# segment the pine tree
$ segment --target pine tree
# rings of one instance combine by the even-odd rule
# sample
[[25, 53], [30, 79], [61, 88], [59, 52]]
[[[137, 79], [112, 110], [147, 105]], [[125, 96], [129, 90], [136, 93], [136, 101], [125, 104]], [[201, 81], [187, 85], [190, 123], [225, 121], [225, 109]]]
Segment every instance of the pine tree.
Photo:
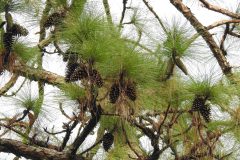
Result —
[[[0, 155], [2, 159], [44, 159], [48, 160], [105, 159], [129, 159], [148, 160], [179, 159], [183, 160], [198, 159], [204, 160], [221, 159], [238, 159], [240, 139], [239, 68], [238, 55], [233, 56], [238, 45], [239, 33], [239, 4], [226, 0], [222, 2], [199, 0], [199, 6], [194, 3], [190, 5], [185, 1], [180, 0], [158, 1], [98, 0], [94, 1], [76, 0], [0, 0], [0, 94], [1, 98], [0, 125]], [[158, 6], [170, 8], [172, 4], [182, 16], [173, 17], [169, 10], [168, 15]], [[207, 17], [201, 17], [207, 10], [217, 13], [208, 16], [216, 16], [213, 21]], [[230, 139], [233, 144], [230, 148], [226, 147]], [[231, 5], [231, 10], [229, 10], [226, 4]], [[221, 14], [225, 16], [223, 20]]]

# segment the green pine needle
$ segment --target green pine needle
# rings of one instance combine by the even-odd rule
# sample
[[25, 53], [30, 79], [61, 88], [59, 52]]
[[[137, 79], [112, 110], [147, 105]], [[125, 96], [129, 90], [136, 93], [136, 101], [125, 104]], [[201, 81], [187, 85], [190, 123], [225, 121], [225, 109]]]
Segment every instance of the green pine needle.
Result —
[[208, 100], [212, 102], [210, 103], [216, 104], [222, 107], [224, 107], [228, 105], [232, 99], [233, 95], [237, 92], [233, 91], [235, 90], [232, 86], [225, 84], [219, 83], [221, 82], [216, 82], [216, 80], [214, 80], [213, 76], [209, 75], [205, 75], [201, 80], [193, 80], [188, 84], [187, 89], [189, 92], [193, 94], [193, 97], [198, 96], [202, 96], [207, 97]]
[[188, 26], [188, 25], [186, 22], [181, 24], [181, 22], [175, 19], [173, 19], [169, 24], [169, 22], [165, 24], [167, 32], [168, 33], [164, 33], [162, 40], [163, 41], [162, 46], [162, 51], [164, 55], [171, 58], [173, 50], [176, 50], [177, 56], [182, 57], [187, 57], [196, 58], [196, 51], [197, 53], [199, 49], [198, 49], [201, 44], [200, 42], [196, 41], [198, 36], [192, 36], [194, 35], [194, 31], [192, 27]]
[[75, 84], [66, 84], [64, 85], [63, 85], [60, 87], [63, 95], [67, 97], [72, 100], [79, 100], [85, 97], [85, 90], [77, 85]]
[[14, 43], [13, 48], [14, 52], [25, 62], [29, 62], [33, 61], [37, 59], [37, 57], [39, 57], [41, 53], [40, 53], [38, 48], [36, 47], [32, 48], [34, 47], [27, 47], [27, 45], [21, 42], [16, 42], [18, 43]]
[[13, 100], [16, 106], [19, 106], [20, 108], [29, 109], [33, 111], [35, 115], [39, 115], [41, 111], [42, 107], [42, 102], [37, 96], [33, 96], [31, 92], [31, 90], [27, 89], [24, 88], [18, 95], [17, 97], [13, 98]]

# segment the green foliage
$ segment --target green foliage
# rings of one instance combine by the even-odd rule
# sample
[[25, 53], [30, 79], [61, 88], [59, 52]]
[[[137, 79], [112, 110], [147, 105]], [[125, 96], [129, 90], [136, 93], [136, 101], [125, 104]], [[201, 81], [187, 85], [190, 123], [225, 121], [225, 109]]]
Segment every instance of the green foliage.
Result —
[[207, 125], [209, 131], [220, 130], [224, 132], [226, 132], [232, 129], [233, 128], [234, 128], [235, 123], [234, 125], [233, 121], [229, 120], [225, 121], [220, 120], [218, 121], [214, 121], [210, 123], [208, 123], [208, 127]]
[[166, 23], [166, 28], [167, 32], [164, 33], [164, 36], [162, 40], [162, 53], [168, 57], [172, 57], [173, 50], [176, 50], [177, 56], [181, 57], [192, 56], [192, 58], [194, 53], [194, 58], [196, 58], [196, 53], [198, 49], [195, 47], [199, 47], [199, 42], [196, 42], [196, 38], [199, 36], [193, 36], [193, 28], [189, 27], [187, 23], [186, 22], [182, 24], [178, 21], [175, 19], [173, 19], [170, 24]]
[[61, 92], [62, 90], [63, 95], [71, 99], [72, 100], [78, 100], [84, 98], [86, 94], [85, 95], [85, 91], [84, 88], [82, 88], [78, 86], [75, 84], [69, 83], [71, 84], [67, 84], [60, 86]]
[[192, 80], [187, 87], [187, 90], [195, 96], [201, 96], [208, 97], [208, 100], [212, 101], [210, 102], [221, 106], [226, 106], [231, 101], [231, 97], [235, 94], [234, 89], [229, 85], [225, 85], [219, 82], [214, 81], [214, 79], [212, 76], [204, 75], [201, 80]]
[[66, 7], [68, 3], [67, 4], [67, 0], [52, 0], [51, 3], [52, 7], [55, 8]]
[[5, 12], [6, 6], [8, 9], [8, 11], [15, 12], [30, 12], [36, 10], [39, 5], [41, 1], [42, 0], [1, 0], [0, 3], [0, 12]]
[[[68, 43], [71, 44], [71, 48], [74, 50], [78, 51], [81, 56], [85, 59], [90, 59], [90, 58], [97, 62], [100, 61], [99, 59], [107, 49], [103, 48], [108, 46], [109, 44], [109, 34], [104, 35], [104, 33], [107, 29], [106, 23], [104, 23], [104, 20], [100, 17], [93, 17], [92, 15], [88, 15], [84, 14], [80, 17], [74, 17], [77, 15], [72, 15], [70, 14], [66, 21], [66, 27], [60, 36]], [[97, 39], [100, 38], [102, 39]]]
[[18, 43], [14, 43], [13, 48], [14, 52], [25, 62], [30, 62], [36, 60], [41, 54], [38, 48], [36, 47], [29, 47], [25, 44], [21, 42], [16, 42]]
[[120, 118], [115, 116], [102, 116], [100, 120], [101, 129], [102, 128], [104, 128], [108, 130], [109, 131], [113, 131], [114, 127], [120, 124], [120, 122], [119, 124]]
[[145, 83], [152, 84], [156, 79], [158, 71], [156, 68], [156, 62], [144, 55], [135, 51], [122, 39], [121, 40], [120, 34], [114, 26], [110, 26], [103, 18], [84, 13], [81, 17], [76, 19], [71, 17], [66, 20], [66, 26], [65, 30], [61, 33], [61, 37], [69, 44], [71, 44], [70, 48], [74, 51], [77, 51], [82, 59], [89, 61], [89, 60], [93, 61], [96, 67], [104, 77], [114, 77], [118, 79], [118, 75], [123, 72], [130, 78], [139, 84], [143, 84]]
[[88, 0], [76, 0], [72, 1], [72, 2], [70, 10], [70, 15], [75, 15], [76, 19], [77, 17], [78, 19], [83, 12], [85, 4], [87, 1]]
[[114, 149], [110, 151], [107, 155], [107, 160], [113, 160], [111, 159], [118, 160], [127, 159], [129, 158], [128, 153], [129, 155], [129, 150], [131, 152], [127, 145], [120, 144], [116, 144], [116, 146], [114, 143]]
[[[136, 136], [136, 130], [133, 128], [127, 123], [125, 123], [123, 119], [119, 118], [113, 118], [115, 122], [114, 131], [114, 147], [112, 150], [111, 149], [107, 155], [107, 159], [129, 159], [128, 154], [133, 154], [127, 143], [126, 139], [126, 135], [129, 141], [130, 140], [132, 144], [132, 145], [134, 144], [139, 145], [138, 139]], [[119, 119], [118, 120], [118, 121], [115, 120]], [[135, 147], [136, 147], [135, 145], [133, 146]]]
[[185, 101], [189, 99], [189, 94], [185, 87], [186, 87], [186, 85], [184, 81], [179, 79], [180, 78], [176, 76], [167, 81], [162, 83], [161, 86], [161, 94], [164, 99], [167, 103], [167, 104], [171, 104], [172, 107], [177, 107], [175, 108], [181, 107], [181, 104]]
[[17, 97], [13, 98], [13, 100], [16, 106], [18, 106], [25, 109], [29, 109], [34, 112], [35, 115], [39, 115], [40, 111], [41, 113], [42, 106], [42, 102], [37, 96], [33, 96], [30, 89], [23, 89], [18, 95]]

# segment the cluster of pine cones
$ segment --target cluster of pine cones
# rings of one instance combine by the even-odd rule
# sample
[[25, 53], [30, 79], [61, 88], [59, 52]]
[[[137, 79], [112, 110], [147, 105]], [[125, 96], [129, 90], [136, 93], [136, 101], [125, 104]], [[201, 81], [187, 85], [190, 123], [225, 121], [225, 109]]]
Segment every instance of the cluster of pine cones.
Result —
[[207, 122], [210, 122], [211, 110], [209, 105], [205, 104], [206, 102], [206, 98], [205, 98], [201, 96], [196, 96], [193, 102], [192, 106], [192, 110], [195, 111], [199, 111], [201, 115], [205, 121], [205, 122], [209, 123]]
[[4, 32], [3, 38], [3, 42], [5, 49], [10, 51], [12, 47], [12, 45], [15, 39], [15, 37], [26, 36], [28, 35], [28, 30], [20, 25], [15, 23], [14, 23], [11, 28], [10, 31], [9, 31], [5, 33]]
[[63, 21], [63, 20], [66, 16], [66, 11], [64, 10], [60, 10], [62, 11], [57, 11], [49, 15], [46, 20], [45, 19], [43, 26], [45, 27], [43, 28], [48, 28], [52, 26], [56, 26], [60, 25]]
[[23, 36], [27, 36], [29, 32], [28, 31], [28, 30], [19, 24], [15, 23], [13, 23], [12, 15], [10, 13], [6, 13], [5, 18], [6, 16], [6, 22], [3, 22], [1, 25], [2, 28], [5, 24], [7, 24], [6, 31], [3, 35], [3, 44], [6, 51], [5, 55], [4, 56], [4, 64], [6, 64], [8, 63], [8, 59], [10, 54], [12, 50], [12, 48], [14, 41], [16, 38], [17, 37]]
[[117, 82], [113, 83], [110, 90], [109, 97], [110, 103], [116, 103], [116, 102], [118, 99], [122, 91], [131, 101], [135, 101], [137, 97], [136, 90], [136, 84], [133, 82], [129, 80], [128, 81], [124, 83], [121, 86], [121, 83]]
[[99, 72], [95, 69], [88, 73], [87, 67], [83, 64], [78, 62], [74, 62], [68, 61], [66, 68], [65, 79], [66, 82], [72, 82], [84, 79], [89, 78], [93, 81], [93, 83], [97, 85], [99, 88], [103, 86], [103, 80]]

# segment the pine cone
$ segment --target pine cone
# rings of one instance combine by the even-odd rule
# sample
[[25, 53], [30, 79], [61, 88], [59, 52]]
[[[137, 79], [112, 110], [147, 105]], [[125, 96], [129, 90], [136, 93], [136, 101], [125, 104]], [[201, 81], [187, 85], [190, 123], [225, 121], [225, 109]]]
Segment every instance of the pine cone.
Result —
[[13, 43], [14, 42], [14, 38], [12, 34], [13, 33], [10, 33], [6, 32], [8, 33], [4, 33], [3, 37], [3, 41], [4, 47], [6, 51], [4, 58], [4, 64], [5, 66], [8, 62], [9, 56], [11, 52]]
[[92, 76], [94, 79], [94, 81], [99, 88], [103, 86], [103, 81], [101, 77], [101, 76], [98, 71], [94, 69], [93, 71], [93, 75]]
[[205, 121], [206, 122], [208, 122], [206, 123], [210, 122], [211, 110], [209, 105], [205, 105], [199, 109], [200, 113]]
[[67, 14], [63, 11], [58, 11], [60, 12], [55, 12], [50, 15], [49, 16], [44, 23], [44, 25], [42, 25], [46, 28], [50, 28], [48, 27], [55, 26], [61, 24], [63, 20], [66, 15]]
[[79, 64], [75, 62], [76, 63], [72, 63], [68, 62], [67, 67], [66, 65], [65, 79], [66, 82], [70, 82], [70, 78], [73, 73], [76, 69], [78, 66], [79, 68]]
[[17, 36], [27, 36], [28, 34], [28, 30], [20, 25], [18, 24], [13, 24], [12, 29], [11, 27], [12, 35]]
[[105, 151], [108, 151], [111, 147], [113, 143], [114, 139], [114, 136], [110, 133], [105, 133], [102, 140], [103, 144], [103, 147]]
[[111, 87], [110, 91], [109, 96], [110, 103], [116, 103], [117, 100], [120, 94], [120, 92], [119, 85], [116, 83], [114, 83]]
[[78, 66], [75, 70], [70, 77], [70, 81], [75, 81], [83, 79], [87, 77], [88, 75], [85, 69], [86, 68], [84, 68], [80, 66]]
[[136, 92], [136, 88], [134, 84], [135, 83], [128, 83], [125, 89], [125, 93], [128, 97], [130, 100], [135, 101], [137, 97]]
[[196, 97], [193, 102], [192, 106], [192, 110], [195, 111], [199, 111], [201, 107], [202, 108], [203, 108], [205, 104], [205, 100], [201, 97]]

